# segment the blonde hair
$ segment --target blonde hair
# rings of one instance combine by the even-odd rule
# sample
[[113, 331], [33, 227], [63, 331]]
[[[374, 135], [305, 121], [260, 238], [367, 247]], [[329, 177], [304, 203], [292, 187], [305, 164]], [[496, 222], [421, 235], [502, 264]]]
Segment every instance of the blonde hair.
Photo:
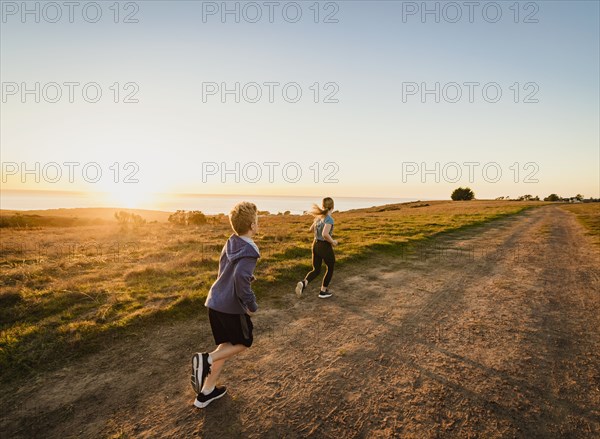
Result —
[[333, 210], [334, 206], [334, 202], [332, 198], [328, 197], [324, 198], [323, 198], [322, 202], [322, 206], [320, 208], [317, 204], [313, 204], [313, 206], [309, 213], [313, 215], [314, 216], [320, 216], [322, 217], [326, 215]]
[[246, 202], [240, 202], [232, 209], [229, 215], [230, 224], [237, 235], [242, 235], [248, 232], [251, 228], [251, 224], [255, 222], [257, 217], [257, 208], [254, 203]]

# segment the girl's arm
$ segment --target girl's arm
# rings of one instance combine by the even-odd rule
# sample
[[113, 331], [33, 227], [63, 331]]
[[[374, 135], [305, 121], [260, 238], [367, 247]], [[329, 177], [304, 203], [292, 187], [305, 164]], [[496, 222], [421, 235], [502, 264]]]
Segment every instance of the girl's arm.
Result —
[[337, 241], [332, 239], [329, 233], [332, 227], [332, 225], [328, 223], [326, 223], [323, 230], [322, 235], [325, 240], [329, 242], [332, 246], [336, 246], [338, 244]]
[[314, 230], [316, 223], [317, 219], [315, 218], [309, 229], [309, 232], [312, 232]]

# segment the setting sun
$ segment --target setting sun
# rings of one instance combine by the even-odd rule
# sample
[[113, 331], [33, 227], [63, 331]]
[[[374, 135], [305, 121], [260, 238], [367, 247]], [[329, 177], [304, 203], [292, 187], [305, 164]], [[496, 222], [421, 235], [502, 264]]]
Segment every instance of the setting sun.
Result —
[[124, 187], [120, 190], [116, 190], [111, 192], [97, 193], [93, 195], [100, 202], [105, 205], [112, 206], [117, 206], [127, 208], [140, 208], [152, 205], [155, 199], [154, 194], [141, 188], [131, 186], [133, 187]]

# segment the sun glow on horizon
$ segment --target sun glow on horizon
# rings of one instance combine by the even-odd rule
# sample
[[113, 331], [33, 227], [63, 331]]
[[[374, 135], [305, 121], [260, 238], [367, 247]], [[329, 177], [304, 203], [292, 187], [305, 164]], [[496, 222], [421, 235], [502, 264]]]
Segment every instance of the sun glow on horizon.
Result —
[[100, 192], [90, 193], [91, 196], [101, 204], [132, 209], [141, 208], [148, 208], [156, 204], [156, 195], [149, 191], [136, 187], [123, 187], [117, 190], [106, 192]]

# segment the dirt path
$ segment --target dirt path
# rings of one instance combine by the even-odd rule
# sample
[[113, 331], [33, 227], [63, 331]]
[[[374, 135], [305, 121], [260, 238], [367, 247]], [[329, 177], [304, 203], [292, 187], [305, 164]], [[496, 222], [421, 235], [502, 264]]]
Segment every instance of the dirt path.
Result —
[[356, 266], [337, 271], [334, 281], [335, 298], [319, 301], [315, 284], [300, 301], [290, 291], [287, 310], [268, 310], [265, 305], [255, 319], [255, 346], [227, 365], [221, 380], [229, 388], [229, 394], [202, 411], [191, 407], [194, 396], [188, 381], [189, 358], [196, 349], [213, 346], [207, 323], [199, 319], [141, 332], [136, 343], [115, 342], [107, 350], [0, 396], [3, 410], [2, 437], [192, 437], [313, 437], [317, 438], [388, 437], [599, 437], [600, 429], [600, 256], [571, 213], [551, 205], [436, 241], [436, 245], [408, 257], [371, 259], [360, 272]]

